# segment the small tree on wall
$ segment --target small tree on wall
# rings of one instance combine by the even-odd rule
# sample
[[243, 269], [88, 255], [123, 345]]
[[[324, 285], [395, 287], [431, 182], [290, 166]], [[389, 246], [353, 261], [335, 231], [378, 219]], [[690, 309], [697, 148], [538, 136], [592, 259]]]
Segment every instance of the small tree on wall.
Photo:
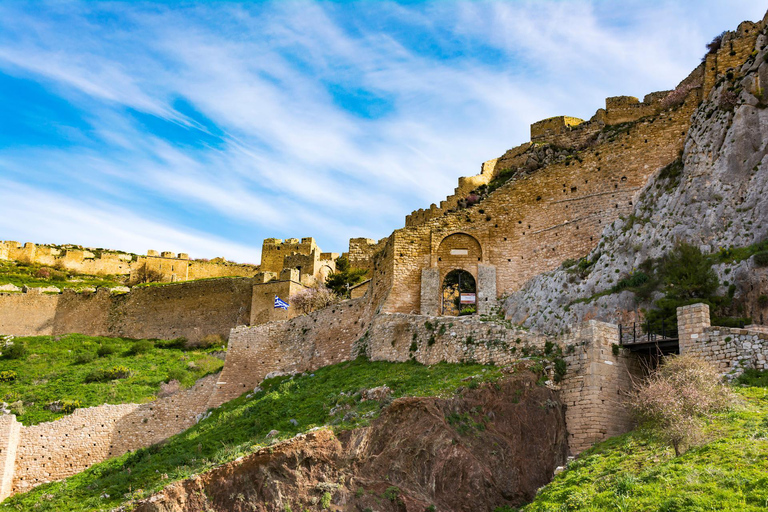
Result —
[[296, 310], [303, 314], [307, 314], [313, 311], [324, 308], [338, 301], [338, 296], [331, 290], [324, 286], [319, 286], [312, 288], [305, 288], [290, 296], [289, 301], [292, 307], [296, 308]]
[[340, 256], [336, 261], [336, 270], [326, 278], [326, 286], [338, 296], [344, 298], [349, 298], [349, 288], [363, 281], [368, 270], [351, 267], [349, 260], [345, 256]]

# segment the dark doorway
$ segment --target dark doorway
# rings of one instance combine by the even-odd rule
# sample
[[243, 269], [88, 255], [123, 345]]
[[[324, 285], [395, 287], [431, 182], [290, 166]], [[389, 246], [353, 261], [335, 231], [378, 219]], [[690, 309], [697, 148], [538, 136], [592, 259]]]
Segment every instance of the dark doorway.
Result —
[[457, 269], [449, 272], [444, 279], [442, 290], [443, 305], [442, 312], [443, 315], [456, 316], [475, 314], [477, 309], [476, 300], [476, 283], [474, 277], [468, 271]]

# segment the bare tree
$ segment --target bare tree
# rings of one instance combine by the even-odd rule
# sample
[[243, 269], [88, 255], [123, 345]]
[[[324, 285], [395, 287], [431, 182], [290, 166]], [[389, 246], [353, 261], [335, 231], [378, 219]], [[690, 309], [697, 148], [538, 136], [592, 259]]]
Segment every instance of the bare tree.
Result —
[[328, 288], [322, 285], [314, 288], [305, 288], [290, 296], [290, 300], [291, 306], [295, 307], [301, 314], [306, 314], [316, 310], [324, 308], [338, 301], [338, 296]]
[[643, 426], [656, 436], [673, 447], [677, 457], [681, 454], [684, 447], [693, 445], [701, 436], [701, 420], [714, 412], [726, 410], [735, 403], [736, 397], [722, 382], [715, 368], [709, 363], [689, 355], [668, 356], [661, 366], [644, 382], [638, 386], [630, 396], [630, 405]]

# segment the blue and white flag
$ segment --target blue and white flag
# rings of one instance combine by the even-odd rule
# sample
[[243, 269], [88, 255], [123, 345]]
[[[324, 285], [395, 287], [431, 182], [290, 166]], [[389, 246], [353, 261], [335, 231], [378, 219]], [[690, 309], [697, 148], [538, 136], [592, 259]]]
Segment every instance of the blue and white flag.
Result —
[[281, 309], [286, 310], [289, 308], [289, 304], [281, 299], [277, 296], [275, 296], [274, 303], [274, 308], [277, 309]]

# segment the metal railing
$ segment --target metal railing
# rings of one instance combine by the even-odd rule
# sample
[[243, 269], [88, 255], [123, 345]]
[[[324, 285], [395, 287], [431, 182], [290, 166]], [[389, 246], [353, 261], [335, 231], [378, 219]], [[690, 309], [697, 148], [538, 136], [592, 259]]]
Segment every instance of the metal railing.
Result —
[[631, 330], [629, 326], [619, 325], [619, 337], [621, 345], [630, 345], [640, 343], [653, 343], [678, 341], [678, 331], [676, 327], [670, 328], [666, 326], [664, 320], [662, 320], [660, 330], [656, 332], [652, 329], [650, 322], [646, 322], [643, 330], [643, 326], [636, 323], [631, 324]]

